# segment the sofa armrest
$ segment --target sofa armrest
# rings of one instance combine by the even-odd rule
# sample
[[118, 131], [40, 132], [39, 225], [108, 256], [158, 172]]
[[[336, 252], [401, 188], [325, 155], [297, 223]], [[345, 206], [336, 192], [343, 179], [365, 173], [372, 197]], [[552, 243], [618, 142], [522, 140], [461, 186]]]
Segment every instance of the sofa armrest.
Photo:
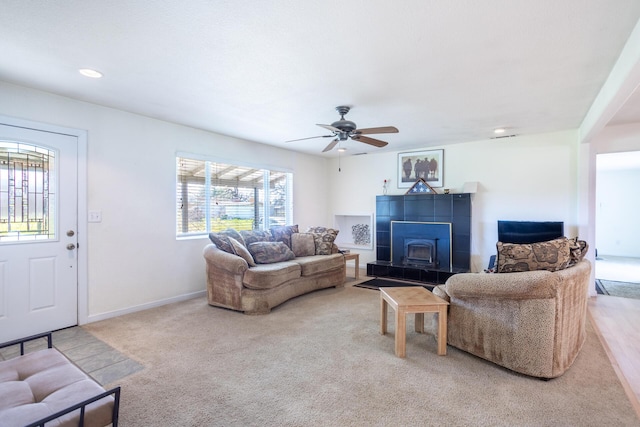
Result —
[[211, 243], [204, 248], [203, 255], [207, 263], [213, 266], [217, 269], [225, 270], [226, 271], [233, 275], [243, 275], [245, 271], [249, 268], [248, 263], [241, 257], [221, 250]]
[[243, 281], [245, 272], [249, 269], [248, 263], [241, 257], [221, 250], [212, 244], [208, 244], [204, 249], [203, 254], [205, 259], [208, 302], [209, 304], [237, 310], [242, 310], [242, 303]]
[[446, 281], [444, 289], [450, 297], [459, 298], [483, 298], [519, 300], [530, 299], [545, 299], [554, 298], [557, 294], [557, 289], [561, 279], [550, 271], [531, 271], [529, 272], [503, 273], [463, 273], [452, 276]]

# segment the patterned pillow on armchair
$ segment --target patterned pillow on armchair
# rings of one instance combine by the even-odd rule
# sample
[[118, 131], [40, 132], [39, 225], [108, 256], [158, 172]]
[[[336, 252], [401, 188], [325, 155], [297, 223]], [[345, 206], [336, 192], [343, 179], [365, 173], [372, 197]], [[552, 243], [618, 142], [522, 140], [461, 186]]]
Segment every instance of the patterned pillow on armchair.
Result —
[[520, 244], [497, 242], [497, 273], [518, 272], [540, 270], [556, 271], [564, 269], [570, 265], [571, 259], [571, 244], [569, 239], [563, 237], [549, 241], [529, 244]]

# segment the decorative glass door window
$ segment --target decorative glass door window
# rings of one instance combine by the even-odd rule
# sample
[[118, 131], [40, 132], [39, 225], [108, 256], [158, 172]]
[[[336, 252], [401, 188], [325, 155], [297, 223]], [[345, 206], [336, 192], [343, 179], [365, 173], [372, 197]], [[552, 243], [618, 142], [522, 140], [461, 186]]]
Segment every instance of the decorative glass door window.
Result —
[[0, 141], [0, 243], [56, 239], [55, 214], [56, 199], [55, 184], [55, 152], [47, 148], [28, 144], [5, 141]]

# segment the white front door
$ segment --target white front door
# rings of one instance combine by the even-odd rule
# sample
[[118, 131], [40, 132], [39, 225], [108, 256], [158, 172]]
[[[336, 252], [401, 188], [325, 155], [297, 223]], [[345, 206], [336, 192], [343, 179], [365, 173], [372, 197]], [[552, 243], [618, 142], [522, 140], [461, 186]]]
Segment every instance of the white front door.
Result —
[[6, 341], [46, 331], [58, 329], [78, 324], [78, 261], [77, 246], [78, 216], [78, 137], [16, 126], [0, 124], [0, 342]]

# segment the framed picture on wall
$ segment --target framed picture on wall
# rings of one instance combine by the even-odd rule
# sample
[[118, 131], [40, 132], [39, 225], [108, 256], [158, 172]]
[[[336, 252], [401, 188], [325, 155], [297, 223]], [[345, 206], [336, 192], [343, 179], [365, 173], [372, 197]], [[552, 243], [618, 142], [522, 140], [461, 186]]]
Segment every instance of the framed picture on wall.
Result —
[[430, 185], [428, 186], [436, 188], [443, 186], [443, 178], [444, 174], [443, 163], [444, 149], [413, 152], [398, 153], [398, 188], [410, 188], [417, 180], [422, 179]]

